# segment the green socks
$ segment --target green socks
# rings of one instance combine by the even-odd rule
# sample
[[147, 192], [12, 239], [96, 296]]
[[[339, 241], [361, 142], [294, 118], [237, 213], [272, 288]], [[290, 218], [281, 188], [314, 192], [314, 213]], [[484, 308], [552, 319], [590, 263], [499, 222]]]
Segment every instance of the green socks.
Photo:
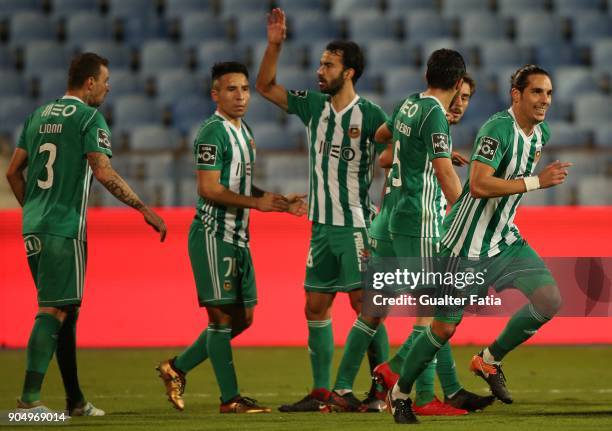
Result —
[[313, 388], [319, 388], [330, 389], [330, 377], [334, 346], [333, 339], [333, 333], [331, 323], [331, 319], [320, 321], [307, 321], [309, 334], [308, 339], [308, 345], [310, 356], [313, 379]]
[[28, 342], [26, 354], [27, 358], [26, 371], [26, 375], [21, 400], [26, 403], [30, 403], [40, 400], [40, 393], [43, 380], [49, 364], [56, 349], [58, 334], [60, 329], [61, 323], [57, 318], [49, 314], [41, 313], [36, 316], [34, 325]]
[[[450, 344], [447, 340], [440, 349], [436, 355], [437, 362], [436, 365], [436, 371], [444, 394], [448, 397], [458, 392], [462, 387], [458, 380], [455, 364]], [[418, 390], [418, 380], [417, 382], [417, 392]]]
[[351, 390], [356, 376], [358, 372], [364, 355], [372, 342], [377, 330], [369, 325], [359, 316], [355, 321], [348, 335], [341, 362], [338, 371], [337, 379], [335, 384], [334, 389], [339, 390]]
[[179, 355], [175, 358], [173, 366], [184, 373], [187, 373], [208, 358], [207, 341], [207, 330], [204, 330], [193, 344], [186, 349]]
[[59, 331], [57, 342], [56, 355], [69, 406], [76, 406], [82, 404], [85, 400], [78, 381], [76, 350], [76, 327], [79, 311], [75, 310], [68, 313]]
[[530, 302], [513, 315], [500, 335], [488, 348], [496, 361], [501, 361], [505, 355], [535, 334], [538, 329], [551, 319], [538, 313]]
[[428, 326], [424, 332], [415, 337], [413, 344], [408, 353], [404, 361], [398, 383], [401, 392], [406, 393], [410, 393], [413, 385], [416, 380], [431, 363], [439, 349], [442, 347], [443, 343], [436, 335], [431, 332], [431, 327]]
[[367, 351], [370, 364], [370, 371], [380, 364], [387, 361], [389, 356], [389, 341], [387, 332], [384, 323], [380, 323], [377, 328], [374, 336], [372, 339]]
[[400, 374], [405, 359], [409, 352], [415, 337], [425, 329], [425, 326], [414, 325], [413, 330], [410, 335], [406, 340], [401, 346], [394, 356], [390, 359], [389, 364], [392, 371], [397, 374]]
[[206, 346], [221, 393], [221, 399], [222, 403], [228, 402], [239, 394], [234, 366], [233, 367], [231, 344], [231, 326], [227, 325], [221, 325], [209, 324], [207, 331], [206, 342]]

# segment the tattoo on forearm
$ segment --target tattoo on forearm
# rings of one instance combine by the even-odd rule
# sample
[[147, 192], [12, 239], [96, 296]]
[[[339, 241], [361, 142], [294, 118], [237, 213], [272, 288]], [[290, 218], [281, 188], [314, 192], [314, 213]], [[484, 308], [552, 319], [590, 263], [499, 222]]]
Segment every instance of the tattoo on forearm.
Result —
[[129, 186], [118, 174], [114, 173], [108, 180], [102, 181], [102, 183], [110, 193], [122, 202], [131, 207], [136, 209], [140, 209], [144, 207], [144, 205], [137, 195], [133, 192]]

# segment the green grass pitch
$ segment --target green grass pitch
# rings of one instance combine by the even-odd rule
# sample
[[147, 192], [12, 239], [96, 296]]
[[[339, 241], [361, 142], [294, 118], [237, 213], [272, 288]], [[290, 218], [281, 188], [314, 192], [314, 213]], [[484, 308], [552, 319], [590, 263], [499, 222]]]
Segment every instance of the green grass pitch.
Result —
[[[183, 413], [174, 410], [166, 400], [161, 383], [154, 369], [157, 362], [178, 353], [179, 349], [79, 350], [79, 362], [81, 384], [88, 399], [107, 412], [107, 416], [99, 418], [75, 418], [61, 428], [116, 431], [189, 430], [331, 430], [343, 428], [350, 431], [386, 429], [395, 425], [390, 414], [324, 414], [320, 413], [282, 414], [275, 410], [278, 405], [301, 398], [309, 389], [310, 373], [307, 352], [302, 348], [238, 348], [233, 352], [242, 394], [258, 399], [261, 403], [275, 408], [274, 413], [265, 415], [218, 415], [218, 390], [208, 361], [189, 373], [185, 395], [186, 408]], [[457, 418], [422, 418], [418, 430], [518, 430], [528, 431], [551, 430], [612, 430], [612, 346], [574, 347], [520, 347], [507, 358], [504, 369], [515, 400], [514, 405], [504, 405], [498, 402], [483, 412]], [[21, 350], [0, 350], [0, 411], [12, 409], [21, 390], [25, 361], [25, 352]], [[454, 349], [460, 379], [466, 388], [482, 393], [486, 392], [484, 382], [468, 373], [467, 362], [477, 347], [460, 347]], [[50, 408], [63, 409], [63, 391], [57, 367], [53, 361], [43, 387], [43, 399]], [[359, 396], [370, 388], [365, 361], [354, 387]], [[2, 426], [1, 429], [28, 429], [30, 426]], [[334, 373], [340, 357], [339, 349], [335, 354]]]

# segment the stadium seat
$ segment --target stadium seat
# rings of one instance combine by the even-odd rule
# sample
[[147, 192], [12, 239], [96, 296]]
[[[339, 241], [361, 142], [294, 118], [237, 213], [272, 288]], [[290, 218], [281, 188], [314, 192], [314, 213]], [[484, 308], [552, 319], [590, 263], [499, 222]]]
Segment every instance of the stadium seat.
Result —
[[4, 45], [0, 45], [0, 68], [4, 69], [8, 69], [13, 67], [13, 55], [12, 51], [8, 46]]
[[216, 41], [201, 43], [198, 47], [197, 52], [198, 66], [200, 71], [209, 72], [211, 67], [217, 62], [228, 61], [238, 61], [248, 65], [250, 57], [249, 47], [239, 44], [232, 44], [228, 42]]
[[[302, 67], [310, 63], [309, 56], [309, 51], [307, 45], [296, 42], [284, 42], [278, 62], [278, 70], [282, 70], [286, 67]], [[253, 44], [252, 65], [251, 70], [257, 71], [266, 49], [267, 45], [267, 41]], [[309, 70], [314, 68], [312, 66]]]
[[35, 74], [39, 74], [43, 71], [53, 69], [62, 69], [67, 70], [69, 65], [71, 53], [67, 51], [65, 46], [55, 42], [45, 41], [31, 42], [25, 47], [24, 70], [25, 74], [29, 77]]
[[[130, 142], [130, 148], [134, 151], [173, 151], [179, 149], [181, 142], [179, 133], [175, 130], [158, 125], [149, 125], [134, 128], [131, 133]], [[161, 170], [151, 170], [151, 177], [165, 175]], [[169, 173], [165, 173], [167, 176]]]
[[473, 43], [482, 43], [493, 40], [500, 39], [508, 39], [508, 35], [509, 23], [507, 19], [496, 15], [492, 13], [480, 12], [474, 12], [466, 15], [459, 16], [459, 20], [461, 32], [461, 41], [466, 44]]
[[370, 42], [376, 40], [380, 40], [399, 39], [401, 32], [400, 26], [403, 24], [403, 20], [401, 20], [396, 17], [385, 15], [380, 13], [356, 12], [347, 17], [349, 33], [349, 38], [359, 43]]
[[204, 89], [200, 79], [194, 74], [182, 69], [170, 69], [161, 72], [156, 75], [157, 93], [157, 100], [163, 104], [171, 104], [184, 98], [191, 96], [204, 96]]
[[557, 44], [547, 44], [539, 45], [534, 47], [535, 63], [552, 73], [556, 68], [566, 66], [577, 66], [581, 65], [581, 60], [580, 51], [574, 44], [566, 43], [561, 43]]
[[[450, 133], [452, 139], [453, 149], [455, 150], [459, 149], [461, 153], [468, 157], [471, 151], [478, 129], [479, 128], [472, 123], [466, 122], [451, 126]], [[471, 108], [468, 109], [468, 113], [469, 111]]]
[[492, 3], [491, 0], [444, 0], [442, 3], [442, 14], [447, 17], [456, 17], [463, 16], [474, 13], [483, 13], [490, 12]]
[[481, 127], [491, 115], [506, 109], [510, 106], [509, 103], [496, 97], [490, 96], [483, 94], [476, 93], [474, 97], [471, 100], [468, 108], [462, 120], [462, 124], [467, 127], [467, 125], [474, 125], [477, 129]]
[[66, 25], [67, 41], [71, 46], [79, 46], [83, 43], [96, 40], [111, 39], [112, 33], [111, 23], [104, 17], [98, 13], [86, 12], [82, 12], [68, 16]]
[[267, 41], [267, 23], [265, 14], [254, 13], [249, 15], [241, 16], [237, 21], [238, 39], [244, 42], [255, 43], [262, 41]]
[[596, 146], [604, 148], [612, 149], [612, 124], [605, 124], [603, 125], [599, 125], [595, 128], [594, 133], [594, 142]]
[[181, 19], [181, 38], [183, 46], [198, 46], [202, 41], [217, 40], [223, 40], [227, 38], [228, 32], [228, 23], [220, 18], [216, 17], [209, 13], [199, 12], [185, 14]]
[[78, 12], [100, 12], [100, 1], [84, 0], [52, 0], [52, 12], [55, 17], [67, 17]]
[[108, 102], [113, 101], [117, 98], [126, 95], [143, 95], [144, 89], [144, 83], [139, 76], [139, 75], [127, 69], [117, 69], [113, 68], [111, 63], [110, 77], [109, 81], [111, 90], [107, 97]]
[[10, 18], [10, 41], [12, 46], [18, 46], [35, 41], [52, 41], [57, 39], [57, 33], [55, 21], [39, 12], [32, 12], [29, 11], [17, 13]]
[[612, 39], [604, 39], [593, 43], [592, 48], [592, 63], [594, 67], [604, 69], [612, 70]]
[[548, 121], [551, 133], [550, 147], [546, 146], [547, 149], [556, 149], [560, 147], [578, 147], [585, 146], [590, 143], [592, 139], [590, 128], [580, 126], [569, 122], [561, 121]]
[[298, 90], [316, 88], [317, 81], [316, 72], [296, 67], [290, 67], [288, 66], [277, 70], [277, 82], [284, 86], [287, 89]]
[[248, 124], [253, 125], [258, 122], [271, 123], [279, 124], [284, 114], [277, 106], [257, 94], [251, 94], [251, 97], [248, 111], [245, 117]]
[[311, 12], [288, 17], [288, 30], [292, 35], [294, 40], [302, 42], [327, 41], [341, 37], [341, 29], [339, 21], [331, 18], [324, 14], [317, 12]]
[[366, 56], [366, 71], [373, 73], [383, 72], [389, 68], [402, 67], [416, 67], [418, 59], [418, 54], [415, 47], [398, 41], [388, 40], [374, 41], [364, 45]]
[[575, 99], [577, 95], [599, 91], [598, 86], [591, 68], [590, 67], [561, 67], [556, 69], [554, 73], [554, 95], [558, 100], [567, 101], [571, 101]]
[[115, 69], [126, 69], [130, 67], [132, 54], [129, 47], [120, 43], [108, 40], [102, 40], [100, 41], [92, 41], [82, 44], [80, 47], [81, 52], [92, 52], [100, 55], [108, 59], [112, 74], [114, 74]]
[[610, 178], [601, 176], [594, 176], [592, 177], [582, 177], [578, 183], [578, 196], [580, 205], [612, 205], [612, 190]]
[[551, 43], [557, 43], [563, 40], [564, 36], [563, 33], [564, 27], [562, 19], [551, 14], [543, 12], [532, 12], [525, 13], [515, 17], [516, 37], [517, 43], [525, 45], [539, 45]]
[[572, 17], [573, 39], [574, 44], [581, 46], [589, 46], [593, 43], [608, 38], [612, 38], [612, 17], [604, 15], [599, 12], [595, 12], [591, 13], [583, 13], [577, 14]]
[[151, 40], [146, 42], [141, 51], [141, 71], [144, 73], [157, 73], [166, 69], [171, 69], [184, 66], [185, 62], [181, 46], [172, 43], [166, 40]]
[[[420, 43], [425, 42], [429, 39], [434, 38], [443, 38], [452, 37], [451, 30], [451, 20], [442, 17], [436, 13], [425, 11], [416, 11], [405, 16], [406, 41], [413, 43]], [[432, 25], [432, 23], [436, 23], [436, 25]]]
[[571, 17], [577, 14], [583, 13], [587, 11], [600, 12], [602, 11], [602, 0], [553, 0], [553, 9], [556, 14], [560, 16], [564, 16]]
[[65, 94], [67, 86], [67, 75], [65, 69], [60, 69], [56, 70], [47, 70], [38, 76], [39, 86], [39, 92], [38, 99], [41, 104], [61, 97]]
[[521, 46], [511, 42], [507, 41], [494, 40], [480, 45], [480, 58], [482, 66], [491, 71], [495, 71], [507, 68], [512, 66], [515, 70], [520, 66], [531, 62], [531, 50], [527, 47]]
[[123, 43], [135, 48], [143, 45], [152, 41], [166, 37], [166, 26], [164, 20], [159, 17], [152, 11], [147, 11], [142, 14], [137, 16], [128, 16], [115, 18], [115, 27], [120, 36]]
[[[553, 98], [552, 103], [549, 108], [546, 115], [546, 121], [561, 121], [565, 122], [573, 120], [573, 108], [574, 104], [573, 101], [567, 101], [559, 100], [553, 93]], [[553, 92], [554, 90], [554, 82], [553, 84]]]
[[27, 96], [26, 91], [26, 83], [24, 77], [19, 73], [15, 71], [3, 69], [0, 69], [0, 98], [10, 97], [15, 96]]
[[42, 12], [42, 2], [39, 0], [2, 0], [0, 10], [0, 20], [11, 17], [18, 13], [26, 11], [37, 12]]
[[[198, 196], [197, 185], [194, 172], [189, 171], [191, 175], [187, 178], [180, 180], [179, 185], [179, 200], [178, 205], [190, 207], [194, 207], [198, 201]], [[193, 166], [193, 162], [191, 159], [191, 163]]]
[[265, 18], [266, 14], [269, 10], [270, 3], [269, 0], [222, 0], [221, 15], [224, 17], [241, 17], [252, 15], [257, 15], [261, 16], [265, 24]]
[[517, 17], [525, 14], [525, 11], [534, 12], [540, 11], [543, 12], [547, 10], [547, 4], [548, 0], [497, 0], [498, 13], [502, 16], [513, 17]]
[[193, 95], [176, 101], [172, 105], [173, 126], [178, 129], [181, 133], [186, 134], [195, 126], [199, 125], [207, 118], [213, 114], [215, 108], [213, 102], [208, 98]]
[[428, 0], [386, 0], [387, 8], [387, 13], [393, 15], [397, 15], [401, 16], [410, 14], [417, 11], [421, 11], [436, 12], [436, 6], [434, 1]]
[[468, 43], [464, 43], [456, 39], [450, 38], [433, 38], [423, 41], [421, 45], [421, 57], [423, 64], [425, 64], [429, 56], [435, 51], [442, 48], [453, 49], [459, 52], [463, 56], [464, 60], [468, 66], [476, 64], [478, 57], [478, 53], [477, 46]]
[[335, 0], [332, 4], [330, 12], [331, 15], [336, 18], [350, 18], [356, 11], [363, 12], [376, 13], [381, 11], [382, 2], [379, 0]]
[[12, 134], [17, 127], [23, 124], [26, 119], [32, 112], [36, 106], [33, 101], [21, 96], [14, 96], [10, 97], [4, 97], [0, 98], [0, 134]]
[[129, 133], [131, 129], [137, 126], [146, 125], [158, 124], [160, 120], [160, 112], [157, 106], [152, 100], [140, 95], [126, 95], [117, 97], [113, 104], [113, 117], [114, 121], [113, 130], [116, 133]]
[[612, 97], [610, 96], [598, 94], [589, 94], [585, 95], [576, 95], [575, 110], [576, 123], [582, 126], [589, 126], [596, 127], [609, 123], [612, 116]]
[[203, 13], [211, 15], [213, 13], [212, 2], [211, 0], [165, 0], [165, 8], [164, 13], [167, 18], [184, 18], [193, 14], [199, 14]]
[[[151, 11], [155, 9], [156, 0], [107, 0], [109, 7], [109, 15], [112, 17], [136, 17], [141, 16], [146, 11]], [[167, 10], [169, 0], [166, 0], [165, 4]]]
[[278, 0], [277, 2], [280, 8], [284, 10], [288, 17], [290, 17], [296, 14], [308, 13], [312, 11], [319, 11], [324, 12], [329, 4], [328, 0], [302, 0], [298, 1], [292, 0]]
[[253, 123], [252, 128], [255, 142], [258, 150], [289, 150], [296, 149], [296, 138], [284, 128], [280, 127], [275, 123]]
[[426, 87], [424, 75], [419, 69], [413, 68], [393, 68], [386, 71], [383, 81], [386, 95], [395, 97], [399, 100], [404, 98], [413, 93], [424, 91]]

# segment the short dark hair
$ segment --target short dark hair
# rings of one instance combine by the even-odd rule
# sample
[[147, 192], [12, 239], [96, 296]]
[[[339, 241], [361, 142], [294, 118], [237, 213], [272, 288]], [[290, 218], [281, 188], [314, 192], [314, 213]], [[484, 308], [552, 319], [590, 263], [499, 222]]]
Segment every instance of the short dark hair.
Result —
[[337, 54], [341, 53], [342, 63], [345, 69], [351, 68], [355, 71], [352, 80], [353, 84], [355, 84], [362, 74], [365, 66], [364, 55], [359, 45], [353, 41], [343, 40], [335, 40], [329, 43], [328, 43], [325, 49], [330, 52]]
[[433, 52], [430, 56], [427, 62], [426, 80], [429, 87], [445, 90], [449, 90], [453, 88], [459, 79], [463, 78], [466, 72], [466, 68], [464, 60], [460, 53], [454, 50], [448, 49], [440, 49]]
[[211, 69], [211, 77], [213, 82], [218, 79], [224, 75], [231, 73], [240, 73], [244, 74], [247, 80], [249, 76], [247, 67], [243, 64], [238, 62], [232, 61], [223, 62], [215, 63]]
[[475, 94], [476, 88], [476, 83], [474, 79], [468, 74], [466, 73], [463, 77], [463, 81], [469, 85], [470, 87], [470, 98]]
[[516, 72], [512, 74], [511, 79], [511, 90], [515, 88], [519, 90], [522, 93], [528, 84], [528, 80], [529, 76], [538, 74], [545, 75], [550, 78], [549, 73], [544, 69], [536, 65], [532, 64], [528, 64], [521, 67]]
[[98, 78], [101, 66], [105, 66], [108, 67], [108, 59], [102, 57], [97, 54], [89, 52], [78, 54], [73, 58], [70, 65], [68, 75], [68, 89], [77, 89], [82, 87], [86, 80], [90, 77]]

